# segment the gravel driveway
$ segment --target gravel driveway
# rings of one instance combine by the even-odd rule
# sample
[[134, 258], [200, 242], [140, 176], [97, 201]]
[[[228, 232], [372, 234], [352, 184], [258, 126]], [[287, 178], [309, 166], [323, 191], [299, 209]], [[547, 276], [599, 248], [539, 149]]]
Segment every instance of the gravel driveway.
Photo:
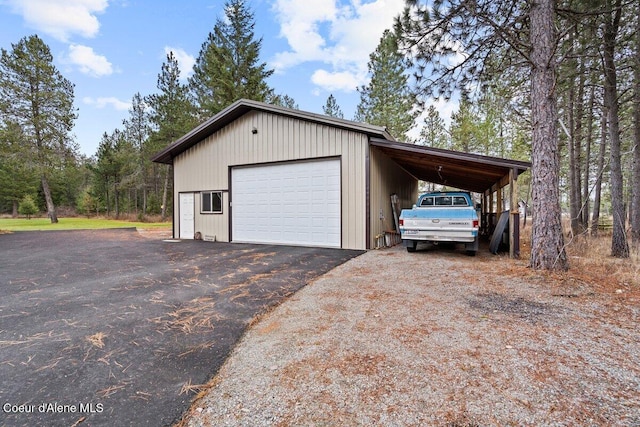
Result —
[[588, 283], [560, 277], [553, 281], [525, 267], [527, 263], [481, 253], [474, 259], [455, 251], [406, 253], [401, 247], [370, 252], [341, 265], [305, 287], [250, 328], [211, 384], [201, 387], [203, 397], [194, 404], [183, 424], [190, 426], [373, 426], [640, 426], [640, 301], [639, 284], [617, 290], [605, 283]]

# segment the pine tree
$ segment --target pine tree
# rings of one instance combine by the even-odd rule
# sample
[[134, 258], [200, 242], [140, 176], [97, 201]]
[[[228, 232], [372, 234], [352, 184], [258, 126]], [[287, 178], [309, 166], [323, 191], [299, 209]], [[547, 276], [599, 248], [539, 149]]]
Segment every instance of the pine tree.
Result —
[[[640, 19], [636, 19], [635, 28], [636, 35], [635, 40], [635, 52], [633, 70], [634, 75], [633, 94], [633, 118], [634, 134], [633, 138], [634, 150], [633, 158], [632, 193], [631, 229], [632, 245], [635, 250], [640, 252]], [[636, 16], [640, 16], [640, 4], [637, 4]]]
[[[147, 150], [154, 152], [160, 151], [174, 141], [185, 134], [195, 126], [196, 122], [194, 112], [195, 108], [190, 95], [188, 87], [180, 82], [180, 72], [177, 60], [171, 51], [167, 56], [167, 60], [162, 66], [161, 72], [158, 77], [157, 87], [160, 92], [149, 96], [145, 98], [150, 109], [149, 118], [154, 128], [148, 140]], [[166, 218], [169, 192], [170, 165], [163, 165], [164, 178], [162, 200], [162, 220]]]
[[299, 106], [293, 98], [286, 94], [284, 95], [277, 95], [269, 97], [270, 98], [266, 101], [270, 104], [292, 109], [299, 109]]
[[273, 98], [273, 90], [268, 86], [266, 79], [273, 74], [273, 70], [267, 70], [267, 63], [259, 63], [262, 38], [255, 40], [254, 31], [255, 23], [253, 13], [248, 8], [244, 0], [229, 0], [225, 5], [225, 20], [219, 18], [202, 47], [194, 67], [194, 75], [188, 80], [195, 97], [201, 114], [205, 119], [214, 115], [237, 100], [243, 98], [266, 102]]
[[448, 139], [444, 121], [436, 108], [431, 104], [427, 109], [427, 113], [424, 119], [418, 142], [418, 144], [437, 148], [449, 149], [450, 145]]
[[446, 0], [427, 5], [421, 2], [409, 1], [402, 15], [396, 19], [396, 32], [401, 35], [403, 48], [411, 56], [415, 74], [416, 91], [422, 96], [443, 97], [448, 100], [456, 91], [471, 89], [473, 83], [490, 81], [497, 71], [503, 79], [509, 75], [519, 75], [526, 72], [530, 81], [531, 120], [532, 126], [532, 156], [533, 228], [531, 255], [531, 265], [533, 269], [566, 270], [568, 266], [561, 221], [557, 119], [556, 71], [558, 42], [555, 4], [554, 0], [540, 0], [533, 2], [499, 2], [488, 0]]
[[36, 167], [45, 199], [48, 215], [53, 223], [58, 222], [56, 211], [49, 184], [50, 176], [63, 157], [74, 149], [70, 139], [70, 133], [76, 116], [73, 105], [74, 97], [73, 84], [61, 75], [53, 64], [53, 58], [49, 48], [39, 37], [34, 35], [22, 39], [8, 51], [2, 48], [0, 60], [0, 111], [4, 122], [10, 121], [19, 125], [25, 136], [24, 140], [30, 144], [30, 159]]
[[327, 99], [326, 103], [323, 107], [323, 111], [325, 115], [338, 118], [344, 118], [344, 115], [335, 98], [331, 93]]
[[603, 40], [603, 57], [605, 82], [604, 83], [604, 104], [608, 112], [608, 123], [610, 147], [610, 176], [613, 220], [611, 255], [620, 258], [628, 258], [630, 254], [626, 231], [626, 220], [624, 200], [621, 148], [619, 107], [618, 80], [615, 59], [617, 47], [617, 41], [622, 13], [621, 0], [606, 0], [607, 12], [604, 17], [605, 22]]
[[149, 185], [149, 177], [152, 167], [150, 159], [152, 154], [145, 151], [146, 144], [151, 130], [147, 105], [140, 93], [136, 93], [132, 99], [132, 106], [129, 112], [129, 118], [123, 121], [126, 138], [130, 141], [134, 148], [136, 159], [136, 164], [134, 176], [135, 180], [136, 198], [136, 209], [137, 207], [137, 194], [138, 190], [142, 190], [142, 219], [147, 213], [147, 192]]
[[409, 88], [407, 72], [409, 65], [403, 55], [398, 52], [397, 38], [391, 31], [385, 30], [377, 48], [370, 56], [368, 67], [371, 78], [370, 84], [357, 88], [360, 95], [360, 102], [356, 110], [355, 120], [386, 127], [389, 132], [397, 138], [406, 138], [407, 133], [413, 126], [417, 113], [414, 107], [416, 102], [415, 97]]
[[27, 194], [23, 198], [20, 202], [18, 210], [21, 215], [26, 215], [27, 219], [31, 219], [31, 216], [37, 213], [38, 209], [31, 195]]
[[19, 125], [12, 123], [4, 124], [0, 123], [0, 207], [5, 208], [11, 206], [12, 216], [15, 217], [18, 215], [18, 206], [25, 194], [33, 194], [37, 192], [38, 184], [39, 179], [29, 158], [27, 145]]
[[467, 98], [463, 97], [460, 102], [458, 111], [452, 114], [450, 130], [451, 138], [451, 145], [454, 150], [465, 152], [475, 152], [475, 138], [476, 128], [475, 117], [472, 111], [472, 106], [470, 102]]

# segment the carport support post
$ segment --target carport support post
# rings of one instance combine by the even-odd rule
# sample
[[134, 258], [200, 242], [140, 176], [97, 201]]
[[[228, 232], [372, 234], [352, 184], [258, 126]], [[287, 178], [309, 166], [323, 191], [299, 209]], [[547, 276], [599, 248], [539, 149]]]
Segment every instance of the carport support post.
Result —
[[517, 170], [510, 168], [509, 175], [510, 200], [509, 207], [510, 212], [509, 217], [509, 254], [511, 259], [519, 258], [520, 254], [519, 239], [519, 212], [518, 207], [517, 176]]

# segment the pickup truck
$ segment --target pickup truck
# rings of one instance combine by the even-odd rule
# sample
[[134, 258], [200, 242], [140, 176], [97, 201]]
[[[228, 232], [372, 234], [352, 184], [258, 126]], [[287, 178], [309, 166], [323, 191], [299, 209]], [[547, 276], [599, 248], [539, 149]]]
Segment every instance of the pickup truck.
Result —
[[449, 191], [447, 192], [431, 192], [420, 195], [412, 209], [403, 209], [399, 218], [399, 227], [402, 241], [408, 252], [414, 252], [419, 242], [431, 243], [436, 245], [441, 242], [456, 242], [464, 243], [468, 255], [475, 255], [478, 249], [478, 235], [479, 223], [478, 216], [469, 193], [460, 191], [455, 192]]

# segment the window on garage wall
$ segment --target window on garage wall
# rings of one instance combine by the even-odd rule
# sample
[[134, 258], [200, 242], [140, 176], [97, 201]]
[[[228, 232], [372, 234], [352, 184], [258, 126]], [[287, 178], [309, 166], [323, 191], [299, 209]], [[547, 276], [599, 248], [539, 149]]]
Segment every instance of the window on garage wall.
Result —
[[222, 213], [222, 191], [206, 191], [201, 193], [201, 213]]

